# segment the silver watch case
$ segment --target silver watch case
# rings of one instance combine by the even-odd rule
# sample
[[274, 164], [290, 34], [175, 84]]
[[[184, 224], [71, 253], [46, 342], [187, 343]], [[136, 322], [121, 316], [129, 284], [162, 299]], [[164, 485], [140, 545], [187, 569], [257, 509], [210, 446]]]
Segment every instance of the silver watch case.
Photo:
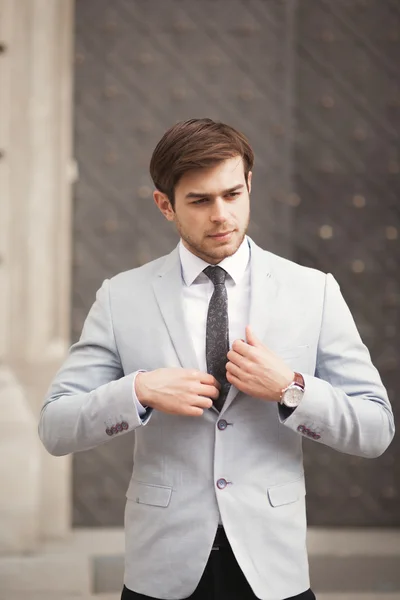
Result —
[[299, 385], [295, 382], [292, 382], [286, 389], [283, 393], [280, 403], [290, 408], [296, 408], [300, 403], [303, 397], [304, 393], [304, 389]]

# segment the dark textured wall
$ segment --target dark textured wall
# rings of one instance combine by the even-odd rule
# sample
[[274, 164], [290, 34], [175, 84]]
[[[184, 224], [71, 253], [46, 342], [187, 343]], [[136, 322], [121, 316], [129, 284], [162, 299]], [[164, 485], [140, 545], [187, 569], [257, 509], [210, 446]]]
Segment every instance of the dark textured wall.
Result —
[[[362, 335], [382, 376], [397, 414], [400, 388], [398, 373], [400, 362], [399, 336], [400, 332], [400, 153], [400, 2], [332, 0], [298, 3], [295, 44], [295, 100], [296, 138], [294, 150], [294, 184], [297, 204], [294, 229], [295, 257], [298, 262], [332, 273], [339, 282]], [[323, 446], [305, 444], [305, 457], [308, 480], [308, 507], [310, 522], [314, 524], [363, 525], [400, 525], [400, 440], [396, 437], [391, 447], [381, 458], [372, 461], [339, 454]]]
[[[75, 192], [72, 337], [76, 339], [102, 279], [168, 252], [178, 239], [152, 203], [148, 167], [151, 151], [165, 129], [178, 120], [202, 115], [228, 122], [248, 134], [256, 153], [250, 234], [260, 245], [305, 264], [332, 272], [338, 280], [394, 401], [399, 386], [394, 369], [399, 362], [397, 338], [399, 327], [398, 235], [400, 219], [398, 199], [399, 183], [399, 9], [398, 2], [365, 0], [306, 1], [285, 0], [150, 0], [76, 0], [75, 149], [80, 175]], [[321, 445], [305, 444], [310, 524], [362, 524], [379, 525], [400, 524], [398, 477], [395, 481], [394, 466], [398, 444], [374, 462], [333, 453]], [[133, 435], [129, 434], [99, 448], [74, 456], [74, 521], [76, 525], [122, 524], [124, 495], [131, 469]]]

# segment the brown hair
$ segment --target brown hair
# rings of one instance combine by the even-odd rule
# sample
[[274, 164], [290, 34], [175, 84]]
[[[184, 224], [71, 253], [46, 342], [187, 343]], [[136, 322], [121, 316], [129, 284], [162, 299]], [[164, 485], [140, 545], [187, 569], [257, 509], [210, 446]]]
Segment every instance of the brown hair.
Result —
[[167, 195], [173, 207], [174, 205], [174, 189], [181, 177], [187, 172], [194, 169], [212, 167], [220, 162], [235, 156], [241, 156], [243, 160], [246, 183], [248, 179], [248, 173], [252, 168], [254, 160], [254, 154], [246, 137], [241, 133], [228, 125], [206, 118], [179, 122], [170, 128], [163, 136], [154, 150], [150, 164], [150, 174], [157, 189]]

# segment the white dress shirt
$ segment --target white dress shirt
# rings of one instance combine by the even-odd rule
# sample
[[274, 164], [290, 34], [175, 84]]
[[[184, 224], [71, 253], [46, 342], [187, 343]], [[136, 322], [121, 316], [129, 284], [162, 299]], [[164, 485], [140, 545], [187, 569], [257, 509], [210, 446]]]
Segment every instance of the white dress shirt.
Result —
[[[215, 286], [203, 271], [209, 264], [188, 250], [181, 241], [179, 245], [179, 254], [181, 263], [183, 286], [183, 303], [184, 315], [192, 341], [200, 370], [207, 373], [206, 358], [206, 329], [208, 306]], [[228, 299], [229, 339], [230, 347], [237, 338], [245, 339], [245, 329], [249, 320], [250, 298], [250, 249], [246, 236], [235, 254], [222, 260], [218, 265], [226, 270], [228, 274], [225, 281]], [[140, 416], [145, 416], [146, 410], [138, 401], [133, 385], [133, 394]]]

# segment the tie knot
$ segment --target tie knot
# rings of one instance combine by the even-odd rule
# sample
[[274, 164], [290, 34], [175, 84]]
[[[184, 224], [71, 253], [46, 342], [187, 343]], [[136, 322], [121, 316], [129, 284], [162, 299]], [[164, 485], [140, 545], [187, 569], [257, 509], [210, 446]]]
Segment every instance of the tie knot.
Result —
[[215, 285], [224, 285], [227, 274], [227, 272], [222, 268], [218, 266], [212, 267], [213, 266], [208, 266], [208, 267], [204, 269], [204, 272], [209, 278], [213, 283], [215, 287]]

